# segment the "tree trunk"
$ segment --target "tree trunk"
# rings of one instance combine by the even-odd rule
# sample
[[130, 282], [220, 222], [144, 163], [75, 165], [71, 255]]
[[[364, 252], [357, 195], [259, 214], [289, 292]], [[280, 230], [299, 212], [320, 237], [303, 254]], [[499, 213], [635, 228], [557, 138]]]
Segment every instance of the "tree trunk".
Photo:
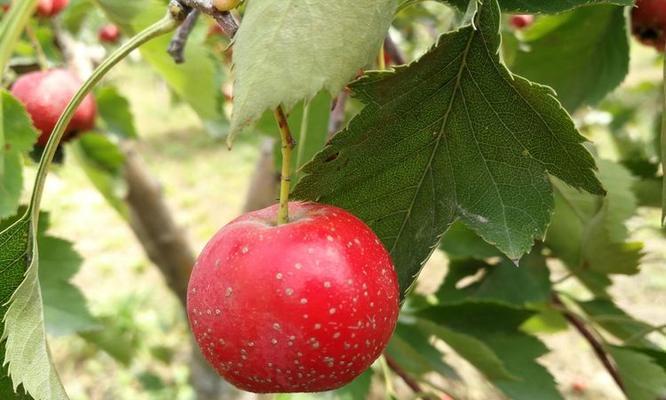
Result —
[[[127, 203], [130, 210], [130, 226], [143, 247], [148, 257], [160, 270], [170, 288], [177, 296], [185, 308], [186, 302], [187, 286], [192, 268], [195, 262], [195, 255], [184, 233], [177, 225], [163, 197], [160, 184], [150, 175], [138, 153], [127, 144], [123, 149], [126, 157], [125, 168], [125, 179], [128, 186]], [[219, 377], [202, 356], [196, 343], [192, 337], [191, 382], [199, 400], [224, 400], [237, 397], [238, 393], [234, 388]]]

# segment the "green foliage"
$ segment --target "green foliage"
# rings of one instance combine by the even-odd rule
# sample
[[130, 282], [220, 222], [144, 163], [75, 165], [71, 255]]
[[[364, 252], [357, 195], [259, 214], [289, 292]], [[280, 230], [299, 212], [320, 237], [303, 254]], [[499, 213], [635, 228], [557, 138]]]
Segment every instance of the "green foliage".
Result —
[[121, 138], [131, 138], [133, 139], [138, 137], [130, 107], [129, 101], [121, 95], [115, 87], [111, 86], [106, 86], [95, 89], [95, 97], [98, 108], [98, 113], [102, 122], [102, 129], [106, 132]]
[[234, 93], [234, 108], [230, 133], [231, 138], [245, 127], [259, 119], [265, 111], [283, 105], [289, 110], [300, 100], [313, 98], [320, 90], [325, 89], [336, 95], [355, 74], [375, 57], [392, 19], [396, 0], [366, 0], [362, 2], [351, 0], [343, 0], [331, 2], [288, 2], [280, 0], [249, 1], [241, 25], [235, 40], [233, 59], [236, 73]]
[[633, 177], [622, 167], [607, 160], [599, 162], [601, 180], [608, 191], [608, 195], [603, 198], [573, 190], [560, 182], [555, 181], [556, 194], [555, 199], [556, 207], [545, 243], [563, 260], [569, 269], [581, 279], [591, 289], [600, 295], [611, 282], [604, 276], [610, 274], [634, 274], [638, 272], [638, 266], [641, 255], [642, 244], [638, 242], [625, 242], [627, 234], [624, 222], [635, 212], [636, 202], [632, 189]]
[[[626, 6], [633, 5], [634, 0], [499, 0], [502, 10], [507, 12], [522, 13], [556, 13], [586, 5], [614, 4]], [[440, 0], [455, 6], [460, 9], [465, 10], [470, 0]]]
[[[491, 264], [481, 261], [475, 261], [471, 260], [452, 262], [445, 280], [437, 293], [438, 298], [442, 304], [451, 304], [468, 301], [488, 301], [521, 307], [529, 304], [546, 303], [550, 300], [551, 288], [548, 269], [545, 262], [545, 258], [537, 254], [530, 254], [522, 259], [519, 266], [514, 265], [510, 260], [504, 260], [496, 264]], [[477, 276], [481, 277], [463, 287], [458, 287], [467, 279], [472, 279]], [[516, 290], [517, 286], [521, 290]]]
[[128, 218], [129, 212], [125, 199], [127, 192], [127, 185], [124, 179], [124, 170], [125, 156], [116, 144], [106, 136], [98, 133], [89, 133], [84, 135], [75, 143], [70, 146], [71, 153], [76, 159], [92, 183], [104, 197], [123, 217]]
[[531, 80], [551, 86], [557, 92], [558, 98], [568, 110], [573, 112], [581, 106], [597, 103], [620, 84], [628, 73], [629, 63], [629, 37], [627, 32], [624, 9], [616, 6], [587, 6], [562, 14], [541, 17], [522, 36], [522, 41], [511, 66], [513, 71]]
[[27, 213], [13, 225], [0, 233], [0, 243], [3, 250], [0, 267], [3, 272], [1, 282], [6, 291], [10, 293], [9, 307], [3, 310], [4, 320], [3, 339], [7, 341], [4, 362], [8, 364], [8, 372], [16, 388], [21, 382], [26, 391], [37, 399], [64, 400], [68, 398], [53, 365], [46, 340], [41, 293], [38, 277], [38, 254], [30, 214]]
[[501, 63], [497, 54], [499, 43], [499, 10], [496, 3], [489, 1], [480, 7], [476, 20], [477, 31], [471, 26], [441, 36], [438, 45], [417, 62], [395, 72], [373, 73], [351, 85], [355, 94], [368, 105], [304, 170], [307, 174], [295, 189], [294, 197], [334, 204], [349, 210], [369, 224], [390, 251], [397, 268], [403, 294], [408, 290], [423, 263], [451, 223], [458, 219], [514, 260], [531, 249], [535, 239], [543, 238], [554, 202], [546, 172], [559, 177], [575, 188], [598, 194], [604, 193], [593, 172], [594, 160], [581, 144], [583, 140], [549, 90], [511, 74]]
[[7, 217], [14, 215], [18, 207], [23, 187], [23, 158], [22, 154], [30, 150], [36, 141], [38, 133], [33, 126], [30, 118], [21, 104], [8, 92], [0, 89], [0, 220]]
[[499, 305], [494, 303], [473, 302], [454, 305], [444, 305], [433, 307], [418, 313], [420, 317], [433, 322], [421, 322], [422, 326], [428, 328], [434, 334], [448, 343], [452, 348], [476, 367], [495, 385], [511, 399], [521, 400], [544, 399], [562, 399], [556, 388], [553, 377], [535, 360], [547, 352], [547, 348], [536, 338], [520, 331], [520, 327], [533, 313], [529, 311]]
[[101, 327], [88, 309], [85, 298], [79, 289], [69, 282], [81, 267], [82, 259], [74, 249], [71, 242], [48, 235], [41, 231], [37, 241], [41, 252], [39, 281], [41, 286], [44, 304], [44, 319], [48, 333], [55, 336], [70, 335], [74, 333], [100, 329]]
[[623, 380], [627, 396], [631, 400], [653, 400], [662, 397], [666, 392], [666, 370], [656, 364], [654, 359], [648, 355], [621, 347], [615, 346], [608, 346], [608, 350], [616, 363], [619, 373]]

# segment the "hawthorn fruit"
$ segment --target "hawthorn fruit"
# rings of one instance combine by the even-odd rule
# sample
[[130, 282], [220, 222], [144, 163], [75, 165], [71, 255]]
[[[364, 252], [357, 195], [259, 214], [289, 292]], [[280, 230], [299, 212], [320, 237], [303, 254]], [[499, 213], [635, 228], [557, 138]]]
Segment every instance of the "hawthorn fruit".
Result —
[[533, 24], [534, 20], [534, 15], [520, 14], [518, 15], [512, 15], [509, 20], [510, 25], [514, 28], [519, 30], [524, 29], [528, 27]]
[[399, 292], [396, 273], [389, 254], [371, 229], [353, 215], [336, 207], [312, 203], [290, 202], [290, 223], [276, 226], [278, 205], [245, 214], [224, 227], [211, 239], [197, 260], [188, 286], [187, 311], [193, 333], [204, 355], [219, 374], [240, 389], [257, 393], [316, 392], [336, 389], [350, 382], [368, 368], [385, 348], [395, 327], [399, 311]]
[[98, 33], [98, 37], [101, 42], [106, 43], [113, 44], [117, 43], [120, 37], [120, 30], [116, 25], [112, 24], [107, 24], [100, 29]]
[[655, 48], [659, 51], [663, 51], [666, 46], [666, 1], [662, 0], [638, 0], [631, 13], [632, 33], [641, 43]]
[[70, 0], [39, 0], [36, 12], [38, 16], [46, 18], [50, 18], [55, 16], [61, 12], [68, 4]]
[[[81, 86], [81, 81], [71, 72], [65, 69], [50, 69], [52, 70], [34, 72], [23, 75], [12, 86], [11, 92], [17, 99], [23, 103], [32, 119], [35, 126], [40, 132], [37, 145], [45, 146], [60, 116]], [[63, 141], [73, 138], [78, 133], [92, 129], [95, 125], [96, 105], [94, 98], [89, 94], [75, 112], [66, 130]]]

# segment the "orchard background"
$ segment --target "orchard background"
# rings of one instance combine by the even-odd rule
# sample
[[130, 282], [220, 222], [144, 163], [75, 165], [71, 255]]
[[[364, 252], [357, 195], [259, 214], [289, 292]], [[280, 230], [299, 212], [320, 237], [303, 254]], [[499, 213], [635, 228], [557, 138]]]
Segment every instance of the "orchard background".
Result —
[[[6, 368], [0, 381], [0, 399], [225, 399], [258, 397], [235, 390], [209, 368], [192, 343], [184, 306], [188, 277], [197, 254], [218, 229], [242, 213], [277, 202], [281, 163], [278, 129], [270, 109], [284, 104], [295, 139], [293, 197], [340, 205], [366, 221], [392, 253], [405, 301], [398, 327], [383, 356], [353, 384], [324, 396], [337, 399], [393, 398], [484, 399], [663, 399], [666, 394], [666, 311], [666, 240], [662, 226], [662, 186], [663, 32], [666, 28], [666, 1], [642, 1], [631, 25], [632, 0], [571, 0], [397, 1], [367, 0], [376, 13], [351, 1], [298, 3], [281, 0], [248, 0], [230, 13], [217, 10], [207, 2], [140, 0], [1, 1], [0, 49], [3, 88], [0, 115], [0, 292], [3, 304]], [[93, 91], [98, 106], [94, 128], [59, 146], [44, 187], [39, 226], [34, 226], [41, 204], [29, 208], [44, 146], [36, 145], [38, 133], [20, 102], [9, 93], [17, 79], [39, 69], [67, 68], [82, 79], [135, 34], [161, 18], [170, 9], [166, 31], [181, 27], [145, 44], [107, 74]], [[323, 396], [283, 394], [274, 398], [298, 400]], [[241, 28], [234, 43], [229, 40], [237, 20]], [[632, 31], [655, 50], [631, 38]], [[347, 86], [364, 71], [376, 71]], [[281, 24], [269, 15], [286, 15]]]

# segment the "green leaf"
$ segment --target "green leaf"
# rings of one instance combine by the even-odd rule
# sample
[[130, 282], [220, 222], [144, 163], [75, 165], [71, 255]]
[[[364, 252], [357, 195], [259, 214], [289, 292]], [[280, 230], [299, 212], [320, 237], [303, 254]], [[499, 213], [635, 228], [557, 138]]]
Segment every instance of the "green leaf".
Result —
[[458, 219], [511, 258], [516, 259], [529, 251], [535, 239], [542, 238], [550, 220], [553, 201], [547, 173], [558, 176], [574, 187], [602, 195], [603, 190], [593, 171], [595, 161], [581, 144], [584, 140], [550, 90], [511, 74], [500, 62], [498, 55], [500, 13], [495, 1], [487, 0], [475, 18], [478, 30], [468, 26], [442, 36], [437, 46], [417, 62], [393, 72], [372, 73], [352, 85], [353, 92], [368, 105], [303, 171], [307, 174], [295, 189], [294, 197], [338, 205], [352, 212], [369, 224], [390, 251], [397, 268], [403, 295], [449, 225]]
[[[502, 304], [518, 306], [524, 306], [529, 303], [548, 303], [551, 292], [549, 273], [544, 256], [532, 253], [522, 259], [519, 266], [514, 265], [511, 261], [505, 259], [499, 263], [491, 264], [481, 261], [456, 261], [451, 263], [446, 277], [443, 284], [437, 292], [437, 297], [442, 304], [450, 304], [471, 301], [497, 302]], [[460, 287], [464, 280], [475, 279], [464, 287]], [[521, 290], [516, 290], [517, 286]]]
[[608, 346], [607, 348], [614, 360], [625, 387], [628, 400], [654, 400], [660, 398], [666, 394], [666, 371], [655, 363], [655, 360], [647, 354], [638, 352], [617, 346]]
[[568, 268], [592, 288], [602, 289], [610, 282], [603, 276], [610, 274], [634, 274], [638, 272], [639, 261], [641, 257], [642, 243], [636, 242], [625, 242], [627, 232], [624, 223], [636, 210], [636, 200], [632, 190], [633, 178], [628, 171], [619, 165], [608, 161], [599, 161], [600, 179], [608, 190], [608, 196], [602, 198], [576, 191], [555, 180], [556, 194], [556, 205], [552, 223], [549, 229], [546, 244], [560, 258], [564, 261]]
[[320, 90], [325, 89], [335, 96], [357, 72], [376, 57], [392, 20], [396, 4], [395, 0], [365, 0], [361, 2], [353, 0], [307, 2], [276, 0], [248, 1], [242, 23], [235, 39], [233, 59], [236, 75], [234, 94], [234, 107], [230, 132], [230, 138], [260, 118], [265, 111], [281, 105], [289, 109], [301, 100], [313, 98]]
[[462, 222], [456, 222], [451, 225], [442, 238], [440, 242], [440, 249], [446, 252], [448, 257], [453, 260], [460, 259], [466, 259], [470, 258], [483, 260], [491, 257], [502, 256], [502, 253], [495, 247], [482, 239]]
[[418, 320], [417, 325], [423, 330], [444, 341], [460, 355], [472, 364], [490, 380], [512, 380], [516, 379], [505, 367], [499, 356], [489, 347], [481, 341], [472, 336], [443, 327], [426, 320]]
[[78, 253], [74, 249], [71, 242], [50, 236], [40, 232], [38, 239], [38, 244], [41, 254], [39, 279], [44, 301], [44, 318], [47, 330], [50, 334], [60, 336], [72, 334], [78, 332], [94, 330], [101, 327], [89, 311], [85, 297], [79, 289], [70, 282], [73, 277], [79, 270], [82, 260]]
[[[549, 350], [536, 338], [526, 334], [518, 328], [534, 314], [530, 311], [517, 309], [490, 303], [466, 303], [457, 305], [436, 306], [419, 313], [419, 317], [433, 322], [427, 322], [430, 326], [437, 324], [433, 332], [476, 367], [496, 386], [506, 394], [508, 398], [515, 400], [562, 400], [561, 396], [557, 390], [553, 377], [536, 360]], [[504, 374], [490, 374], [481, 362], [499, 362]], [[451, 340], [450, 334], [466, 340], [458, 342]], [[475, 355], [474, 359], [469, 354]]]
[[127, 186], [124, 176], [124, 170], [125, 156], [115, 143], [102, 134], [90, 133], [84, 135], [77, 141], [68, 147], [92, 183], [116, 211], [125, 218], [129, 218], [129, 211], [125, 200], [127, 192]]
[[14, 215], [17, 210], [21, 193], [23, 188], [23, 162], [22, 153], [29, 151], [36, 141], [38, 134], [32, 123], [31, 119], [20, 102], [9, 93], [0, 89], [0, 219]]
[[[609, 299], [595, 299], [577, 303], [590, 318], [593, 321], [618, 339], [625, 341], [629, 339], [633, 339], [638, 335], [651, 329], [651, 325], [635, 319], [617, 306]], [[649, 347], [655, 346], [646, 339], [640, 338], [634, 343]]]
[[409, 324], [399, 321], [397, 328], [388, 345], [385, 352], [395, 359], [400, 361], [401, 367], [411, 374], [418, 376], [422, 376], [431, 372], [435, 372], [443, 376], [452, 377], [457, 377], [457, 375], [450, 365], [444, 363], [442, 353], [434, 346], [430, 343], [428, 335], [415, 324]]
[[104, 131], [122, 138], [136, 138], [138, 137], [134, 123], [133, 117], [128, 100], [120, 94], [116, 88], [112, 86], [98, 88], [95, 92], [95, 96], [98, 108], [98, 113], [103, 123], [103, 127]]
[[624, 80], [629, 68], [629, 36], [623, 7], [601, 5], [603, 6], [583, 7], [567, 13], [539, 18], [534, 25], [523, 33], [524, 43], [518, 48], [511, 70], [531, 80], [551, 86], [557, 93], [559, 99], [568, 110], [573, 111], [584, 105], [593, 105], [601, 100]]
[[[0, 366], [0, 399], [7, 400], [32, 400], [32, 397], [28, 396], [23, 390], [22, 387], [18, 388], [15, 392], [11, 379], [8, 374], [7, 368], [4, 366]], [[0, 354], [5, 354], [5, 346], [4, 342], [0, 342]]]
[[37, 270], [38, 254], [36, 242], [32, 237], [32, 219], [26, 214], [13, 225], [0, 233], [0, 270], [2, 274], [0, 287], [3, 304], [10, 303], [9, 307], [3, 306], [2, 310], [4, 315], [3, 338], [6, 342], [4, 361], [8, 366], [8, 372], [15, 386], [22, 383], [26, 391], [38, 400], [67, 400], [68, 398], [53, 365], [46, 340], [42, 298]]
[[[629, 6], [633, 5], [634, 0], [499, 0], [503, 11], [517, 13], [545, 13], [552, 14], [587, 5], [611, 4]], [[455, 6], [461, 10], [465, 10], [470, 0], [440, 0]]]

